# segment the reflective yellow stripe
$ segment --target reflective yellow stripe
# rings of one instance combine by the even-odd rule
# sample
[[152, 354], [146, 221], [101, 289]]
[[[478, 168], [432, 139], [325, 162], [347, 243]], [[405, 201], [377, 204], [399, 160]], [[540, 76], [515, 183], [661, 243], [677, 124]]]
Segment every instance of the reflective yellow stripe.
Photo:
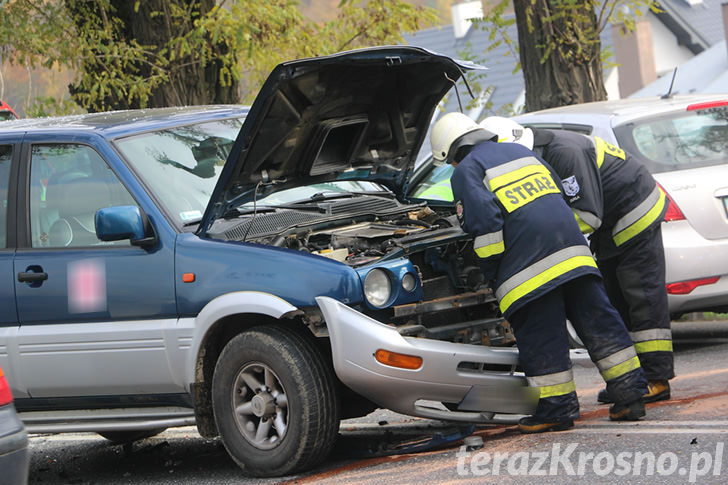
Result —
[[618, 221], [613, 231], [613, 239], [617, 247], [620, 246], [644, 230], [659, 218], [666, 203], [666, 199], [664, 193], [657, 186], [653, 194], [657, 191], [657, 200], [652, 206], [650, 210], [640, 217], [633, 223], [620, 231], [621, 228], [628, 222], [628, 218], [633, 217], [636, 211], [642, 209], [642, 204]]
[[575, 220], [576, 218], [576, 223], [579, 224], [579, 231], [580, 229], [582, 234], [590, 234], [594, 232], [594, 228], [582, 220], [580, 216], [578, 215], [575, 210], [574, 215]]
[[[516, 301], [552, 280], [577, 268], [587, 266], [596, 267], [596, 264], [592, 256], [581, 255], [571, 257], [550, 266], [524, 281], [505, 293], [499, 300], [500, 310], [504, 312]], [[538, 263], [535, 264], [511, 278], [498, 288], [497, 294], [516, 277], [531, 272]]]
[[[484, 181], [491, 192], [495, 192], [499, 189], [528, 176], [537, 174], [548, 175], [550, 178], [550, 173], [546, 167], [534, 158], [531, 158], [526, 165], [504, 173], [499, 175], [500, 170], [494, 174], [494, 169], [490, 169], [486, 171], [486, 177]], [[504, 166], [498, 166], [499, 169]]]
[[492, 180], [524, 167], [531, 166], [544, 166], [536, 157], [530, 156], [521, 158], [496, 166], [490, 168], [486, 170], [486, 176], [484, 181], [488, 187], [487, 180]]
[[503, 234], [502, 230], [498, 231], [478, 236], [474, 240], [474, 249], [477, 255], [481, 258], [486, 258], [496, 254], [504, 253], [504, 247]]
[[571, 382], [560, 384], [548, 386], [543, 386], [539, 388], [539, 398], [544, 398], [564, 395], [576, 391], [575, 382], [572, 380]]
[[625, 151], [613, 145], [598, 137], [594, 137], [595, 144], [595, 148], [597, 157], [596, 163], [598, 168], [602, 168], [601, 167], [604, 161], [605, 153], [607, 153], [623, 160], [625, 159]]
[[606, 381], [619, 377], [627, 373], [640, 367], [639, 357], [635, 356], [627, 360], [608, 369], [601, 372], [602, 377]]
[[487, 258], [494, 255], [503, 253], [505, 248], [504, 243], [505, 242], [501, 242], [480, 247], [475, 249], [476, 255], [480, 258]]
[[634, 357], [637, 355], [634, 347], [631, 345], [602, 358], [597, 361], [596, 365], [600, 372], [605, 371]]
[[581, 231], [584, 234], [589, 234], [601, 226], [601, 221], [598, 217], [591, 213], [584, 211], [573, 209], [573, 213]]
[[575, 383], [573, 377], [573, 369], [564, 371], [540, 376], [528, 376], [527, 379], [529, 386], [539, 388], [539, 394], [540, 398], [557, 396], [567, 394], [571, 392], [575, 392]]
[[593, 232], [593, 228], [587, 224], [575, 213], [575, 217], [579, 226], [580, 230], [583, 234], [589, 234]]
[[649, 341], [639, 342], [635, 342], [634, 345], [637, 353], [641, 354], [650, 352], [663, 351], [673, 351], [672, 340], [651, 340]]

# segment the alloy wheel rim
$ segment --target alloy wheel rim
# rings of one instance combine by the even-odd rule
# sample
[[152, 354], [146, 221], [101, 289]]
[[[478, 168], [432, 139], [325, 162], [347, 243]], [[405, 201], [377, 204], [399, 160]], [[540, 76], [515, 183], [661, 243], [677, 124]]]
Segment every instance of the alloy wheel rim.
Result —
[[234, 419], [238, 428], [245, 439], [255, 447], [261, 449], [270, 449], [278, 445], [285, 435], [288, 427], [288, 404], [286, 392], [277, 374], [267, 365], [260, 363], [249, 363], [240, 370], [233, 383], [232, 398]]

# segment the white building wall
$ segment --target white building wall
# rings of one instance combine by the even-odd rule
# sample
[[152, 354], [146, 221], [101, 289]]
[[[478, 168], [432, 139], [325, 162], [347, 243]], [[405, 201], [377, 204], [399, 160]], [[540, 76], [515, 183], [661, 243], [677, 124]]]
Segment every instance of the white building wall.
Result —
[[669, 72], [672, 72], [674, 68], [695, 56], [687, 47], [678, 45], [676, 36], [660, 22], [655, 15], [648, 14], [649, 19], [653, 33], [653, 44], [657, 76], [657, 78]]

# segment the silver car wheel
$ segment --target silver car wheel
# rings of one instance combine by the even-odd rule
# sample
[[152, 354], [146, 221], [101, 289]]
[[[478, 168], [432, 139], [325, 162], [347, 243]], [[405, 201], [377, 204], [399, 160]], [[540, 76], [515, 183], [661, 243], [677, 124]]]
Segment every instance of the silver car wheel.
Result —
[[276, 446], [285, 435], [288, 425], [288, 407], [287, 396], [279, 378], [269, 367], [261, 363], [252, 363], [245, 366], [240, 372], [235, 380], [232, 393], [233, 405], [235, 412], [235, 421], [240, 431], [246, 440], [259, 449], [270, 449]]

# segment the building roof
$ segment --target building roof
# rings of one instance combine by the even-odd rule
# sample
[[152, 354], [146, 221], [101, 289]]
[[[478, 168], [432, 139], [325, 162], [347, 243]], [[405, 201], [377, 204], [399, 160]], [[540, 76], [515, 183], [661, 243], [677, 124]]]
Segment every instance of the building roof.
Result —
[[[638, 98], [663, 95], [669, 92], [673, 94], [708, 93], [723, 93], [728, 92], [728, 50], [725, 39], [679, 66], [676, 72], [666, 74], [629, 96], [631, 98]], [[672, 87], [670, 92], [671, 83]]]
[[725, 39], [722, 20], [721, 5], [726, 0], [658, 0], [658, 6], [661, 11], [655, 14], [676, 35], [682, 44], [687, 46], [696, 54]]
[[[489, 100], [492, 104], [488, 111], [492, 114], [511, 114], [501, 112], [516, 101], [524, 90], [523, 74], [519, 71], [514, 71], [519, 62], [517, 54], [511, 53], [504, 42], [489, 52], [485, 53], [485, 48], [493, 42], [488, 39], [488, 33], [471, 25], [464, 37], [455, 40], [454, 29], [452, 25], [423, 30], [403, 37], [407, 44], [424, 47], [430, 50], [453, 57], [473, 60], [486, 66], [488, 70], [468, 74], [468, 79], [479, 82], [483, 88], [490, 86], [494, 88]], [[464, 106], [470, 100], [467, 90], [464, 86], [460, 86], [459, 91]], [[507, 28], [508, 35], [517, 42], [517, 32], [515, 24]], [[448, 107], [457, 108], [457, 102], [454, 95], [449, 95], [452, 102], [448, 102]]]

